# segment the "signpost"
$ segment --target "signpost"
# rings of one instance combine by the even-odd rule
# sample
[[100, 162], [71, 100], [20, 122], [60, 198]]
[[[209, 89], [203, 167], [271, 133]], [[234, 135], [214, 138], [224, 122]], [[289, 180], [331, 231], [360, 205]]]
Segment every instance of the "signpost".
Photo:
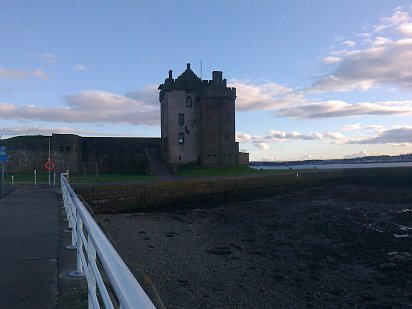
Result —
[[4, 146], [0, 146], [0, 162], [2, 165], [2, 196], [3, 198], [5, 194], [4, 185], [4, 174], [5, 166], [4, 164], [9, 161], [9, 156], [7, 153], [7, 148]]

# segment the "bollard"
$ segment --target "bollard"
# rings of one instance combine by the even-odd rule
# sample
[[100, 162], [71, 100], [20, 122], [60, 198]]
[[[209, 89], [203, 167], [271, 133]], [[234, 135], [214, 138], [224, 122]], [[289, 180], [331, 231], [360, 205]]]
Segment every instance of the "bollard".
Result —
[[34, 170], [34, 183], [36, 187], [37, 185], [37, 170]]
[[11, 176], [12, 184], [13, 186], [14, 184], [14, 176]]

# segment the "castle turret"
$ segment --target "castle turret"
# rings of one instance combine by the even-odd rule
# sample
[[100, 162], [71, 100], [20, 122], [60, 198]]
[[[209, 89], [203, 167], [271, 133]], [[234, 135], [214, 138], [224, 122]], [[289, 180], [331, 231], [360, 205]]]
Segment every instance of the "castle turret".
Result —
[[170, 164], [190, 164], [195, 163], [203, 165], [229, 166], [238, 165], [238, 145], [235, 141], [235, 109], [236, 89], [227, 87], [227, 80], [223, 79], [221, 71], [212, 71], [212, 80], [201, 80], [192, 70], [188, 62], [186, 70], [174, 81], [170, 70], [169, 77], [159, 88], [160, 92], [159, 97], [161, 105], [161, 132], [164, 143], [164, 157]]

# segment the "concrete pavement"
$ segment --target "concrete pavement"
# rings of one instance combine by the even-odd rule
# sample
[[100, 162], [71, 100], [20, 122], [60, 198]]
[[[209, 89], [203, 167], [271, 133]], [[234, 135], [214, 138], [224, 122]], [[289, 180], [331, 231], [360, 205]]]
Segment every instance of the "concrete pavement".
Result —
[[[79, 285], [84, 287], [84, 279], [70, 281], [66, 274], [59, 270], [75, 270], [75, 251], [64, 251], [63, 246], [70, 238], [69, 233], [65, 236], [66, 240], [62, 240], [62, 232], [65, 224], [60, 220], [62, 217], [60, 203], [54, 188], [46, 187], [28, 187], [18, 189], [0, 200], [0, 308], [46, 308], [67, 307], [59, 305], [59, 295], [66, 299], [73, 299], [77, 309], [80, 304], [76, 296], [81, 289], [77, 289]], [[70, 291], [78, 291], [71, 297], [66, 296], [74, 293]], [[62, 266], [62, 261], [66, 262]]]

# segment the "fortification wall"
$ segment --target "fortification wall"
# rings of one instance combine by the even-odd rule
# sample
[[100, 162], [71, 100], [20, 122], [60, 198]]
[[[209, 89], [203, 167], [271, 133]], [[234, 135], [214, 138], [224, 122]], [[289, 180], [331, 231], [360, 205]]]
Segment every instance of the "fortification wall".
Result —
[[125, 138], [103, 137], [86, 137], [82, 139], [82, 162], [89, 163], [97, 162], [98, 166], [100, 172], [146, 172], [150, 161], [150, 159], [156, 159], [160, 158], [161, 138]]
[[83, 173], [85, 167], [91, 170], [88, 172], [96, 172], [96, 162], [99, 172], [145, 172], [151, 169], [151, 161], [160, 157], [161, 138], [142, 138], [82, 137], [71, 134], [54, 134], [51, 136], [22, 136], [1, 140], [0, 145], [5, 145], [10, 156], [10, 160], [6, 165], [6, 171], [16, 173], [31, 173], [35, 170], [42, 172], [46, 172], [44, 165], [48, 161], [49, 155], [49, 145], [50, 147], [50, 159], [55, 165], [55, 171], [59, 173], [68, 170], [73, 173]]
[[128, 212], [151, 211], [161, 209], [188, 208], [197, 208], [210, 205], [216, 206], [223, 203], [250, 200], [267, 196], [272, 196], [277, 193], [290, 191], [302, 187], [320, 185], [327, 185], [347, 183], [354, 184], [397, 185], [412, 186], [412, 168], [380, 168], [376, 169], [354, 169], [299, 171], [297, 176], [297, 171], [265, 176], [224, 179], [192, 180], [169, 182], [126, 185], [106, 186], [87, 188], [78, 188], [74, 190], [86, 200], [96, 213], [111, 213]]
[[203, 203], [214, 203], [233, 202], [241, 200], [251, 199], [269, 195], [288, 188], [296, 188], [300, 186], [316, 184], [327, 179], [337, 179], [341, 173], [325, 171], [323, 172], [309, 172], [299, 173], [298, 178], [296, 172], [278, 175], [224, 179], [192, 180], [169, 182], [123, 185], [91, 187], [78, 187], [74, 190], [86, 200], [96, 213], [113, 213], [133, 211], [138, 211], [192, 207], [199, 207]]
[[7, 147], [7, 152], [10, 157], [9, 162], [4, 165], [7, 172], [14, 172], [18, 173], [31, 172], [36, 169], [39, 170], [44, 169], [43, 165], [48, 160], [48, 137], [42, 136], [21, 136], [13, 138], [0, 141], [0, 144]]

